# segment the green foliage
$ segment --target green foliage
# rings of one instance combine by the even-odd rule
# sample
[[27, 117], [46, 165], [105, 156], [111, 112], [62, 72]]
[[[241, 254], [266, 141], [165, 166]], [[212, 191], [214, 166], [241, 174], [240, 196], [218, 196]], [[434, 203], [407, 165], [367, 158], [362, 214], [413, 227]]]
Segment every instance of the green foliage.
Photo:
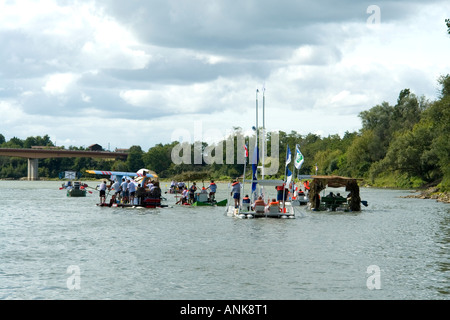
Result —
[[132, 146], [129, 150], [128, 156], [126, 161], [127, 169], [127, 170], [135, 172], [143, 168], [144, 168], [143, 153], [143, 152], [140, 146]]

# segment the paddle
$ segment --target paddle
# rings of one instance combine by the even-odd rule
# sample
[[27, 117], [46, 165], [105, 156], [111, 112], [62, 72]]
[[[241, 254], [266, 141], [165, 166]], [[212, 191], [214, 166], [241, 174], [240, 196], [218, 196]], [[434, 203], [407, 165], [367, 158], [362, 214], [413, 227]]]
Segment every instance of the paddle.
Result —
[[366, 208], [368, 206], [368, 202], [364, 200], [361, 200], [361, 202]]
[[225, 213], [228, 213], [228, 208], [230, 205], [230, 197], [231, 193], [230, 188], [231, 190], [231, 185], [232, 184], [228, 183], [228, 193], [227, 204]]

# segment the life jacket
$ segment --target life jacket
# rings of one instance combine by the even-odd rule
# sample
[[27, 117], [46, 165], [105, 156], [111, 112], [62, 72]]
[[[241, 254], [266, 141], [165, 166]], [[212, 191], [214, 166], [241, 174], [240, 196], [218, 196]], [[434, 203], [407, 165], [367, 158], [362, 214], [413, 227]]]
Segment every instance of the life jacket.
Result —
[[249, 197], [245, 197], [241, 200], [243, 200], [243, 203], [250, 203], [250, 198]]
[[285, 186], [277, 186], [276, 189], [278, 191], [283, 191], [283, 187]]
[[304, 182], [304, 185], [305, 189], [310, 190], [309, 183], [309, 181], [305, 181], [307, 182]]
[[279, 202], [277, 201], [273, 202], [271, 202], [270, 201], [269, 206], [278, 206], [279, 204]]
[[233, 186], [239, 183], [240, 182], [235, 182], [230, 185]]

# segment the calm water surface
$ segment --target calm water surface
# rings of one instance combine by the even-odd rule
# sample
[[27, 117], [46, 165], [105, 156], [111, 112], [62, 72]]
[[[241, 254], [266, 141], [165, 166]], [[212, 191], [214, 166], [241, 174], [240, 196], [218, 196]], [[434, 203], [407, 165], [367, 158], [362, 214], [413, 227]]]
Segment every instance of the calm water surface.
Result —
[[[301, 207], [295, 220], [265, 219], [242, 220], [226, 216], [224, 207], [178, 207], [154, 209], [97, 208], [98, 195], [95, 191], [84, 198], [67, 198], [64, 190], [59, 190], [61, 182], [0, 181], [0, 299], [260, 299], [450, 299], [450, 260], [449, 243], [450, 205], [428, 200], [400, 198], [410, 192], [362, 188], [360, 197], [370, 203], [359, 213], [310, 212]], [[219, 185], [217, 200], [227, 199], [227, 185]], [[173, 205], [175, 200], [173, 195], [166, 194], [167, 204]], [[368, 266], [377, 266], [379, 273], [367, 272]], [[369, 289], [368, 284], [379, 283], [379, 289]]]

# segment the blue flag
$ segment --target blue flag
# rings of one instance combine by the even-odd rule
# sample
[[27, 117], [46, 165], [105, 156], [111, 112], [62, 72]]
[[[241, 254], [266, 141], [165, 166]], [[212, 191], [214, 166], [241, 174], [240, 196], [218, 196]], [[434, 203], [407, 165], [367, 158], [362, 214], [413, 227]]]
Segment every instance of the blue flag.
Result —
[[253, 154], [252, 161], [252, 167], [253, 175], [252, 180], [253, 178], [252, 187], [252, 192], [253, 194], [256, 190], [257, 180], [256, 173], [257, 175], [257, 168], [259, 161], [259, 149], [256, 144], [255, 147]]
[[289, 186], [290, 183], [292, 179], [292, 173], [288, 168], [287, 171], [286, 185]]
[[291, 161], [291, 152], [289, 146], [287, 146], [287, 150], [286, 163], [286, 167]]

